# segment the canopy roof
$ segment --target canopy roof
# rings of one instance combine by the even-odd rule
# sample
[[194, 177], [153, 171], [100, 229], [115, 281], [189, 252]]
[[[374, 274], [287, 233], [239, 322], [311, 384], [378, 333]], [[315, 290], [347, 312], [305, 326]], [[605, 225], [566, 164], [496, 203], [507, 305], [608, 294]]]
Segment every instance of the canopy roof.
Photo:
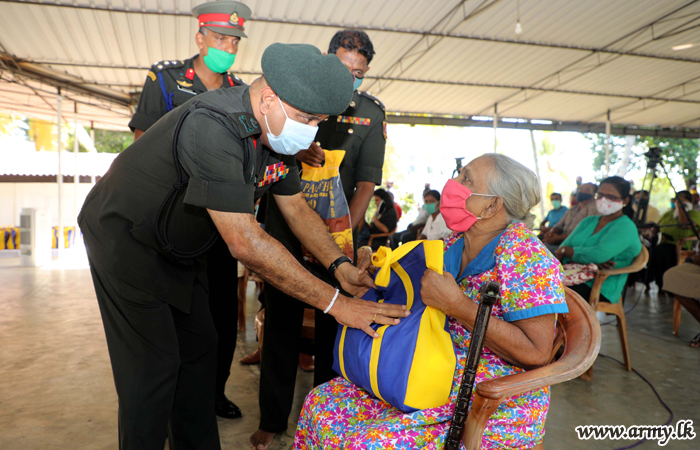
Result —
[[[516, 35], [517, 0], [243, 0], [254, 10], [232, 71], [249, 83], [261, 74], [260, 61], [263, 50], [272, 42], [307, 42], [325, 50], [333, 33], [343, 27], [358, 27], [369, 32], [377, 53], [362, 87], [384, 101], [392, 122], [492, 125], [472, 116], [494, 116], [528, 120], [500, 122], [498, 126], [603, 131], [603, 123], [609, 118], [616, 133], [641, 132], [634, 127], [654, 127], [658, 130], [640, 131], [697, 138], [700, 125], [700, 46], [673, 52], [672, 46], [700, 42], [700, 2], [696, 0], [520, 0], [522, 35]], [[0, 3], [0, 110], [48, 118], [55, 117], [56, 87], [61, 86], [67, 113], [71, 121], [75, 102], [81, 121], [109, 128], [125, 128], [152, 62], [192, 57], [197, 51], [194, 41], [197, 24], [189, 12], [201, 0], [59, 0], [49, 3], [25, 0], [11, 0]], [[531, 119], [553, 121], [532, 124]], [[676, 128], [673, 133], [658, 128]]]

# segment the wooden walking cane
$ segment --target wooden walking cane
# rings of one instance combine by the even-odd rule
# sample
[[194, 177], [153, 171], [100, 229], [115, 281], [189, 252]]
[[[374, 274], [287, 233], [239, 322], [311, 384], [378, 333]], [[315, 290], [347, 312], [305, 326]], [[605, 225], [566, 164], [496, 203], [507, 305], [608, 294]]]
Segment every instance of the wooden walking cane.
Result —
[[490, 281], [481, 286], [479, 293], [480, 300], [467, 356], [465, 367], [463, 374], [452, 420], [445, 446], [445, 450], [459, 450], [465, 422], [468, 412], [469, 402], [473, 391], [477, 370], [484, 344], [484, 340], [492, 309], [499, 297], [500, 283]]

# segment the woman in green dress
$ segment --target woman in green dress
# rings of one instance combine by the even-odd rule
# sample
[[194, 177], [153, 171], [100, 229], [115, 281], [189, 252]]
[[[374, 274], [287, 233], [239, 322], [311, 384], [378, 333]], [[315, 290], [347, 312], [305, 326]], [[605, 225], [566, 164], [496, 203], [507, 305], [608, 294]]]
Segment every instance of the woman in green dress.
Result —
[[[636, 226], [630, 217], [633, 212], [630, 202], [630, 183], [617, 175], [602, 181], [596, 195], [596, 206], [601, 216], [590, 216], [582, 220], [557, 250], [556, 257], [563, 263], [595, 264], [605, 268], [629, 266], [641, 250], [641, 244]], [[602, 285], [600, 301], [618, 303], [628, 276], [624, 274], [609, 277]], [[592, 280], [585, 283], [570, 287], [585, 299], [589, 299], [593, 284]]]

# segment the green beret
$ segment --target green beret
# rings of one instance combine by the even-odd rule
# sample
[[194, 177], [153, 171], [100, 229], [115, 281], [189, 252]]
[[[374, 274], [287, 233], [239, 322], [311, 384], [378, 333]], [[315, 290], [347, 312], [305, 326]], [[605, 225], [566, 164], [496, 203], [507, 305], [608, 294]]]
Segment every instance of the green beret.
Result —
[[206, 2], [197, 6], [192, 10], [192, 14], [197, 18], [199, 27], [205, 27], [221, 34], [240, 37], [248, 37], [244, 32], [244, 22], [250, 19], [252, 12], [250, 8], [244, 4], [237, 1], [227, 0]]
[[352, 98], [354, 90], [354, 78], [348, 69], [335, 54], [323, 55], [321, 51], [314, 46], [306, 44], [289, 44], [275, 43], [266, 48], [262, 56], [261, 64], [264, 76], [272, 90], [284, 101], [294, 107], [309, 114], [330, 115], [338, 115], [346, 110]]

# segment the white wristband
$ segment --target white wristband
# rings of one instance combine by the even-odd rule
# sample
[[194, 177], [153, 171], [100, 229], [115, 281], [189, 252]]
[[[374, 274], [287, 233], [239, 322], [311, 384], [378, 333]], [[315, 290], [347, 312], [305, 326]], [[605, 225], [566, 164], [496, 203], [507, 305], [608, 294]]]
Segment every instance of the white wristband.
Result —
[[328, 314], [329, 310], [330, 311], [337, 299], [339, 294], [339, 289], [336, 289], [335, 295], [334, 296], [327, 308], [324, 311], [323, 310], [324, 314]]

